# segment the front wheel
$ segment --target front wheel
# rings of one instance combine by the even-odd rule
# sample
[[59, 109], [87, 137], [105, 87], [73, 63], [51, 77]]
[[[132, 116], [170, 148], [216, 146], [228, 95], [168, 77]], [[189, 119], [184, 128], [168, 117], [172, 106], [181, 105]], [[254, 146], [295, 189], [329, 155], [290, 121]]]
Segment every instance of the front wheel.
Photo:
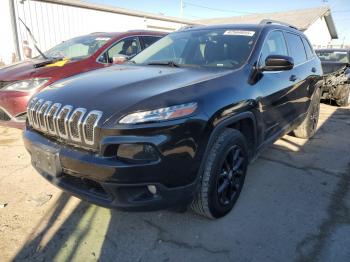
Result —
[[350, 104], [350, 84], [346, 84], [348, 85], [344, 85], [340, 87], [337, 88], [342, 88], [340, 94], [340, 98], [336, 100], [337, 105], [343, 107], [349, 106]]
[[312, 137], [316, 132], [319, 117], [320, 107], [320, 100], [321, 92], [320, 88], [317, 88], [312, 98], [309, 109], [307, 113], [307, 115], [305, 119], [293, 132], [294, 136], [298, 137], [299, 138], [308, 139]]
[[197, 213], [211, 219], [221, 217], [230, 212], [238, 198], [243, 187], [248, 161], [248, 155], [246, 139], [239, 130], [229, 129], [225, 129], [217, 138], [210, 150], [206, 161], [203, 174], [201, 175], [200, 188], [191, 206], [192, 209]]

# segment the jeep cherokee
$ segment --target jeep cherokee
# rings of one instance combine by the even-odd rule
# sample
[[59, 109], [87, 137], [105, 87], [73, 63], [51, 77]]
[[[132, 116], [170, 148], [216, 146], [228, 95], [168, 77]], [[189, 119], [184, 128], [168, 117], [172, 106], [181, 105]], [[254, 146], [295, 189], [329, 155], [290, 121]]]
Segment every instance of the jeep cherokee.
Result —
[[265, 147], [292, 130], [297, 137], [310, 138], [315, 132], [319, 114], [320, 88], [322, 84], [322, 65], [304, 34], [292, 27], [269, 22], [257, 25], [227, 25], [186, 28], [170, 34], [149, 47], [136, 56], [127, 64], [114, 66], [78, 75], [58, 82], [35, 96], [28, 105], [28, 119], [24, 137], [25, 146], [31, 155], [33, 165], [40, 174], [52, 183], [80, 198], [99, 205], [127, 210], [153, 210], [191, 205], [195, 211], [209, 218], [220, 218], [231, 210], [242, 189], [248, 164]]

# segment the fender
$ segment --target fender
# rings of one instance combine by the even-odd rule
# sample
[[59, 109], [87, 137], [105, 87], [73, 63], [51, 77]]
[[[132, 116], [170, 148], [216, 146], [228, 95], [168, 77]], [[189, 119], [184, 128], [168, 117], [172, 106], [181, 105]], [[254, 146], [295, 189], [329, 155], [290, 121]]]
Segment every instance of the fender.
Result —
[[223, 120], [218, 124], [214, 127], [214, 129], [211, 133], [202, 158], [197, 177], [197, 182], [204, 170], [205, 163], [206, 163], [210, 148], [211, 148], [215, 140], [218, 136], [226, 127], [245, 119], [249, 119], [252, 120], [253, 126], [253, 133], [254, 139], [253, 150], [251, 158], [253, 158], [256, 152], [257, 146], [257, 130], [256, 119], [255, 115], [251, 112], [249, 111], [245, 111], [247, 112], [242, 112], [229, 117]]

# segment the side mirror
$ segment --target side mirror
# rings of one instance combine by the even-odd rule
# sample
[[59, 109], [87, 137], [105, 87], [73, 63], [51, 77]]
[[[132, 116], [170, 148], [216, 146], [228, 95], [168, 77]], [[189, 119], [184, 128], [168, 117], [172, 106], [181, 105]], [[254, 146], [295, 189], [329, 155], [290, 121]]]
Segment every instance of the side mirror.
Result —
[[265, 61], [265, 66], [260, 69], [263, 71], [285, 71], [293, 69], [294, 65], [294, 61], [292, 57], [280, 55], [271, 55], [267, 57]]

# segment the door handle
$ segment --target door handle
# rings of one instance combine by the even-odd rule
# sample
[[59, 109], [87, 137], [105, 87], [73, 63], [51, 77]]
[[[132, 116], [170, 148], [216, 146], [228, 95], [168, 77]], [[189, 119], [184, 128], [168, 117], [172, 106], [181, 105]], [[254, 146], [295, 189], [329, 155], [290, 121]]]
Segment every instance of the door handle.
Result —
[[297, 80], [297, 76], [295, 75], [291, 75], [289, 79], [290, 81], [295, 82]]
[[311, 72], [316, 73], [317, 71], [317, 70], [314, 66], [311, 70]]

